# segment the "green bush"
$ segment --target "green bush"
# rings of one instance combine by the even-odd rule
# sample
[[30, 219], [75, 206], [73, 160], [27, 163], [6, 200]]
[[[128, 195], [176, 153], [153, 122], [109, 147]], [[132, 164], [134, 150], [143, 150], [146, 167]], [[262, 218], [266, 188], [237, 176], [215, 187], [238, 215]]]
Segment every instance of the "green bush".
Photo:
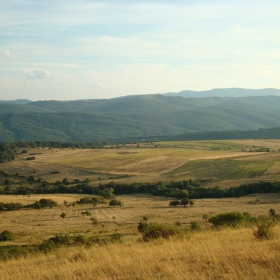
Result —
[[93, 217], [89, 220], [91, 220], [93, 225], [96, 226], [98, 225], [98, 220], [94, 217]]
[[176, 200], [178, 201], [170, 201], [169, 206], [175, 207], [181, 205], [180, 201]]
[[257, 228], [257, 230], [254, 230], [254, 236], [259, 239], [265, 239], [270, 240], [268, 239], [273, 239], [274, 235], [275, 235], [273, 231], [274, 226], [278, 224], [280, 222], [280, 218], [278, 214], [277, 215], [275, 209], [270, 209], [269, 212], [268, 217], [266, 216], [259, 216], [259, 218], [255, 220], [255, 224]]
[[211, 217], [208, 221], [213, 224], [214, 227], [227, 226], [235, 228], [238, 227], [243, 226], [251, 222], [250, 218], [247, 213], [241, 214], [243, 213], [237, 212], [229, 212], [227, 213], [223, 213], [216, 216]]
[[169, 225], [154, 223], [149, 224], [147, 227], [143, 232], [143, 240], [145, 241], [149, 241], [154, 239], [163, 238], [167, 239], [173, 236], [175, 236], [181, 233], [178, 227], [177, 227], [173, 225]]
[[64, 245], [68, 243], [69, 243], [70, 239], [71, 238], [67, 235], [60, 234], [56, 234], [55, 236], [49, 239], [50, 240], [51, 240], [56, 244], [60, 244]]
[[14, 238], [15, 238], [13, 233], [9, 231], [5, 230], [0, 234], [0, 242], [3, 241], [7, 241], [14, 240]]
[[255, 230], [254, 232], [254, 236], [258, 239], [266, 239], [268, 240], [273, 238], [274, 237], [273, 226], [271, 222], [272, 221], [263, 221], [259, 223], [258, 223], [256, 232]]
[[149, 225], [145, 222], [144, 221], [140, 221], [138, 225], [138, 231], [141, 233], [145, 232], [145, 231]]
[[66, 215], [66, 213], [64, 212], [62, 213], [61, 213], [60, 217], [64, 219], [65, 219]]
[[75, 242], [81, 244], [86, 244], [88, 239], [87, 238], [85, 235], [79, 235], [75, 237]]
[[190, 230], [195, 231], [201, 231], [202, 230], [201, 226], [196, 222], [194, 221], [190, 223]]
[[81, 214], [89, 216], [92, 214], [88, 211], [83, 211]]
[[122, 202], [116, 199], [112, 199], [111, 201], [110, 199], [109, 206], [115, 206], [113, 207], [117, 206], [121, 206], [120, 207], [124, 204]]
[[23, 256], [27, 256], [29, 253], [34, 251], [34, 248], [31, 247], [30, 249], [26, 247], [22, 246], [23, 247], [15, 246], [0, 246], [0, 259], [3, 260], [7, 260], [12, 258], [14, 259], [19, 258]]
[[119, 233], [114, 233], [113, 235], [112, 233], [110, 240], [113, 242], [121, 242], [121, 240], [123, 236], [123, 234]]
[[43, 242], [43, 243], [39, 245], [38, 250], [39, 248], [39, 251], [46, 253], [50, 252], [58, 248], [58, 245], [52, 240], [50, 239]]

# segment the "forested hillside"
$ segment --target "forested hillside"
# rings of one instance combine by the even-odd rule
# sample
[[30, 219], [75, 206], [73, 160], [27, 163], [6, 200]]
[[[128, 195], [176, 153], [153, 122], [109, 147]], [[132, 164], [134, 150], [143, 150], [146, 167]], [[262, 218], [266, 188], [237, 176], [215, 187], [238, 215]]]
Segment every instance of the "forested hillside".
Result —
[[280, 96], [224, 97], [189, 98], [178, 96], [155, 95], [131, 96], [109, 99], [66, 101], [40, 101], [27, 103], [23, 102], [0, 103], [0, 141], [40, 140], [55, 141], [111, 141], [136, 138], [140, 139], [154, 136], [177, 135], [183, 135], [187, 133], [198, 133], [216, 131], [224, 133], [230, 130], [238, 131], [255, 130], [262, 128], [271, 128], [279, 126], [280, 112]]

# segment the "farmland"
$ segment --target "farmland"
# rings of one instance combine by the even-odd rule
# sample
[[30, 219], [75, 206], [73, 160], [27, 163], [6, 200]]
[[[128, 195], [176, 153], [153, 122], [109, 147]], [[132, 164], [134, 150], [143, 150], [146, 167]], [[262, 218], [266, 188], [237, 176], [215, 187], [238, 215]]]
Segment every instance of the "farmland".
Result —
[[[174, 197], [154, 196], [148, 193], [142, 194], [116, 195], [116, 199], [122, 201], [122, 207], [110, 207], [108, 198], [100, 204], [76, 204], [82, 197], [91, 196], [82, 193], [31, 194], [0, 195], [0, 203], [19, 203], [29, 205], [41, 199], [52, 199], [58, 205], [51, 208], [25, 208], [13, 211], [1, 211], [0, 229], [13, 232], [15, 236], [13, 240], [1, 242], [0, 246], [36, 246], [58, 234], [73, 237], [81, 235], [88, 239], [101, 240], [109, 240], [114, 233], [122, 236], [122, 243], [110, 243], [105, 246], [96, 244], [92, 247], [76, 246], [66, 247], [45, 255], [38, 251], [36, 256], [30, 255], [24, 258], [7, 260], [8, 267], [0, 264], [1, 275], [6, 279], [24, 279], [34, 279], [38, 271], [36, 267], [40, 267], [40, 279], [106, 279], [165, 279], [186, 279], [183, 274], [182, 265], [187, 263], [186, 273], [192, 279], [206, 279], [218, 277], [222, 279], [251, 279], [258, 273], [260, 279], [277, 279], [280, 270], [276, 260], [279, 256], [279, 225], [274, 228], [276, 235], [273, 240], [260, 242], [255, 239], [253, 233], [254, 226], [247, 228], [213, 231], [209, 222], [203, 219], [203, 215], [212, 216], [225, 212], [249, 212], [253, 217], [266, 216], [271, 208], [280, 213], [280, 196], [276, 193], [257, 193], [238, 197], [206, 198], [194, 199], [194, 205], [170, 207], [169, 203]], [[224, 189], [244, 183], [264, 181], [279, 182], [280, 166], [280, 140], [232, 140], [230, 141], [199, 141], [140, 143], [108, 146], [102, 149], [27, 148], [25, 154], [18, 147], [15, 159], [1, 164], [0, 186], [2, 190], [16, 188], [22, 184], [34, 187], [38, 186], [37, 178], [53, 183], [67, 179], [70, 185], [76, 180], [86, 180], [90, 186], [96, 186], [114, 181], [121, 183], [150, 182], [170, 182], [190, 179], [199, 183], [201, 187], [212, 187], [219, 186]], [[175, 225], [188, 229], [193, 222], [199, 223], [203, 231], [187, 234], [184, 238], [153, 242], [148, 245], [141, 242], [141, 235], [136, 228], [145, 215], [151, 223]], [[57, 264], [57, 271], [49, 270], [44, 263]], [[127, 262], [120, 260], [117, 254], [125, 254]], [[227, 263], [232, 256], [236, 259], [235, 265]], [[100, 258], [100, 263], [93, 265], [92, 258]], [[138, 270], [133, 264], [136, 260], [141, 264]], [[31, 176], [37, 180], [30, 182], [26, 179]], [[14, 270], [8, 269], [14, 264], [18, 267]], [[187, 248], [188, 255], [182, 251], [183, 247]], [[34, 161], [25, 159], [34, 155]], [[92, 218], [99, 222], [93, 225]], [[153, 262], [156, 253], [158, 261]], [[30, 267], [22, 274], [23, 268]], [[141, 253], [148, 258], [140, 257]], [[253, 264], [254, 269], [248, 269]], [[273, 269], [272, 275], [268, 269]]]
[[[1, 228], [15, 232], [19, 237], [10, 243], [11, 245], [38, 244], [43, 240], [50, 238], [56, 233], [65, 234], [83, 234], [90, 236], [106, 237], [116, 231], [126, 235], [126, 238], [131, 239], [140, 238], [137, 229], [137, 224], [146, 214], [151, 222], [166, 223], [172, 224], [175, 222], [180, 222], [180, 224], [187, 226], [193, 221], [199, 222], [203, 227], [208, 228], [209, 226], [202, 218], [202, 214], [215, 215], [225, 211], [233, 211], [248, 212], [256, 216], [267, 214], [269, 209], [273, 208], [280, 213], [280, 197], [276, 194], [257, 194], [239, 198], [209, 199], [197, 199], [194, 206], [170, 208], [169, 205], [170, 198], [156, 197], [148, 195], [126, 195], [116, 197], [123, 202], [123, 207], [109, 207], [108, 204], [101, 204], [96, 206], [84, 204], [69, 207], [64, 205], [65, 200], [69, 203], [79, 200], [83, 195], [50, 195], [10, 196], [0, 196], [0, 202], [19, 202], [26, 204], [39, 200], [43, 197], [52, 199], [58, 202], [58, 206], [53, 208], [37, 209], [28, 209], [2, 212], [0, 224]], [[95, 217], [99, 222], [98, 226], [93, 226], [90, 217]], [[66, 213], [65, 220], [60, 217], [62, 212]], [[90, 212], [91, 216], [81, 214], [86, 211]]]
[[[113, 180], [117, 182], [139, 182], [178, 181], [187, 179], [202, 180], [205, 186], [213, 186], [217, 185], [227, 187], [249, 181], [270, 180], [276, 180], [280, 171], [280, 152], [280, 140], [225, 140], [223, 141], [194, 141], [164, 142], [129, 144], [110, 146], [104, 149], [89, 149], [29, 148], [26, 154], [21, 154], [19, 148], [16, 160], [1, 164], [1, 169], [10, 173], [18, 173], [26, 176], [33, 175], [44, 180], [52, 182], [66, 178], [70, 180], [90, 178], [92, 184], [107, 183]], [[29, 155], [33, 155], [36, 159], [31, 161], [25, 161]]]

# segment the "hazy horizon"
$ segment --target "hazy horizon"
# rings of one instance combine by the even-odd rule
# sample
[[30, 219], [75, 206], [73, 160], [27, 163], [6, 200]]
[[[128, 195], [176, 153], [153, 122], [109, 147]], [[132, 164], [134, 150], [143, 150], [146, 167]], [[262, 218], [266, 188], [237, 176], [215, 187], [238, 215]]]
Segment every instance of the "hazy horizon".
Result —
[[27, 99], [32, 100], [62, 100], [105, 99], [130, 95], [152, 94], [190, 90], [200, 91], [218, 88], [245, 88], [249, 89], [280, 88], [280, 71], [279, 58], [280, 4], [277, 0], [261, 1], [219, 1], [202, 0], [194, 1], [170, 1], [163, 0], [141, 1], [122, 0], [112, 1], [91, 1], [87, 0], [75, 1], [59, 1], [12, 0], [1, 3], [0, 20], [0, 100]]

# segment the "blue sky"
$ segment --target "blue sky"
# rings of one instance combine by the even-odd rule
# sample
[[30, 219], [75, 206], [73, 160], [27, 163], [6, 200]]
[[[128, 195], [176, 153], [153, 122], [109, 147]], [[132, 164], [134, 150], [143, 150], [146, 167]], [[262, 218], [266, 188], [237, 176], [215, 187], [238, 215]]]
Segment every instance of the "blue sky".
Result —
[[194, 90], [205, 90], [215, 88], [237, 87], [250, 88], [280, 88], [280, 1], [261, 0], [241, 1], [198, 0], [184, 1], [144, 1], [120, 0], [111, 1], [67, 0], [2, 0], [0, 12], [0, 99], [63, 100], [106, 98], [128, 95], [173, 92], [189, 89]]

